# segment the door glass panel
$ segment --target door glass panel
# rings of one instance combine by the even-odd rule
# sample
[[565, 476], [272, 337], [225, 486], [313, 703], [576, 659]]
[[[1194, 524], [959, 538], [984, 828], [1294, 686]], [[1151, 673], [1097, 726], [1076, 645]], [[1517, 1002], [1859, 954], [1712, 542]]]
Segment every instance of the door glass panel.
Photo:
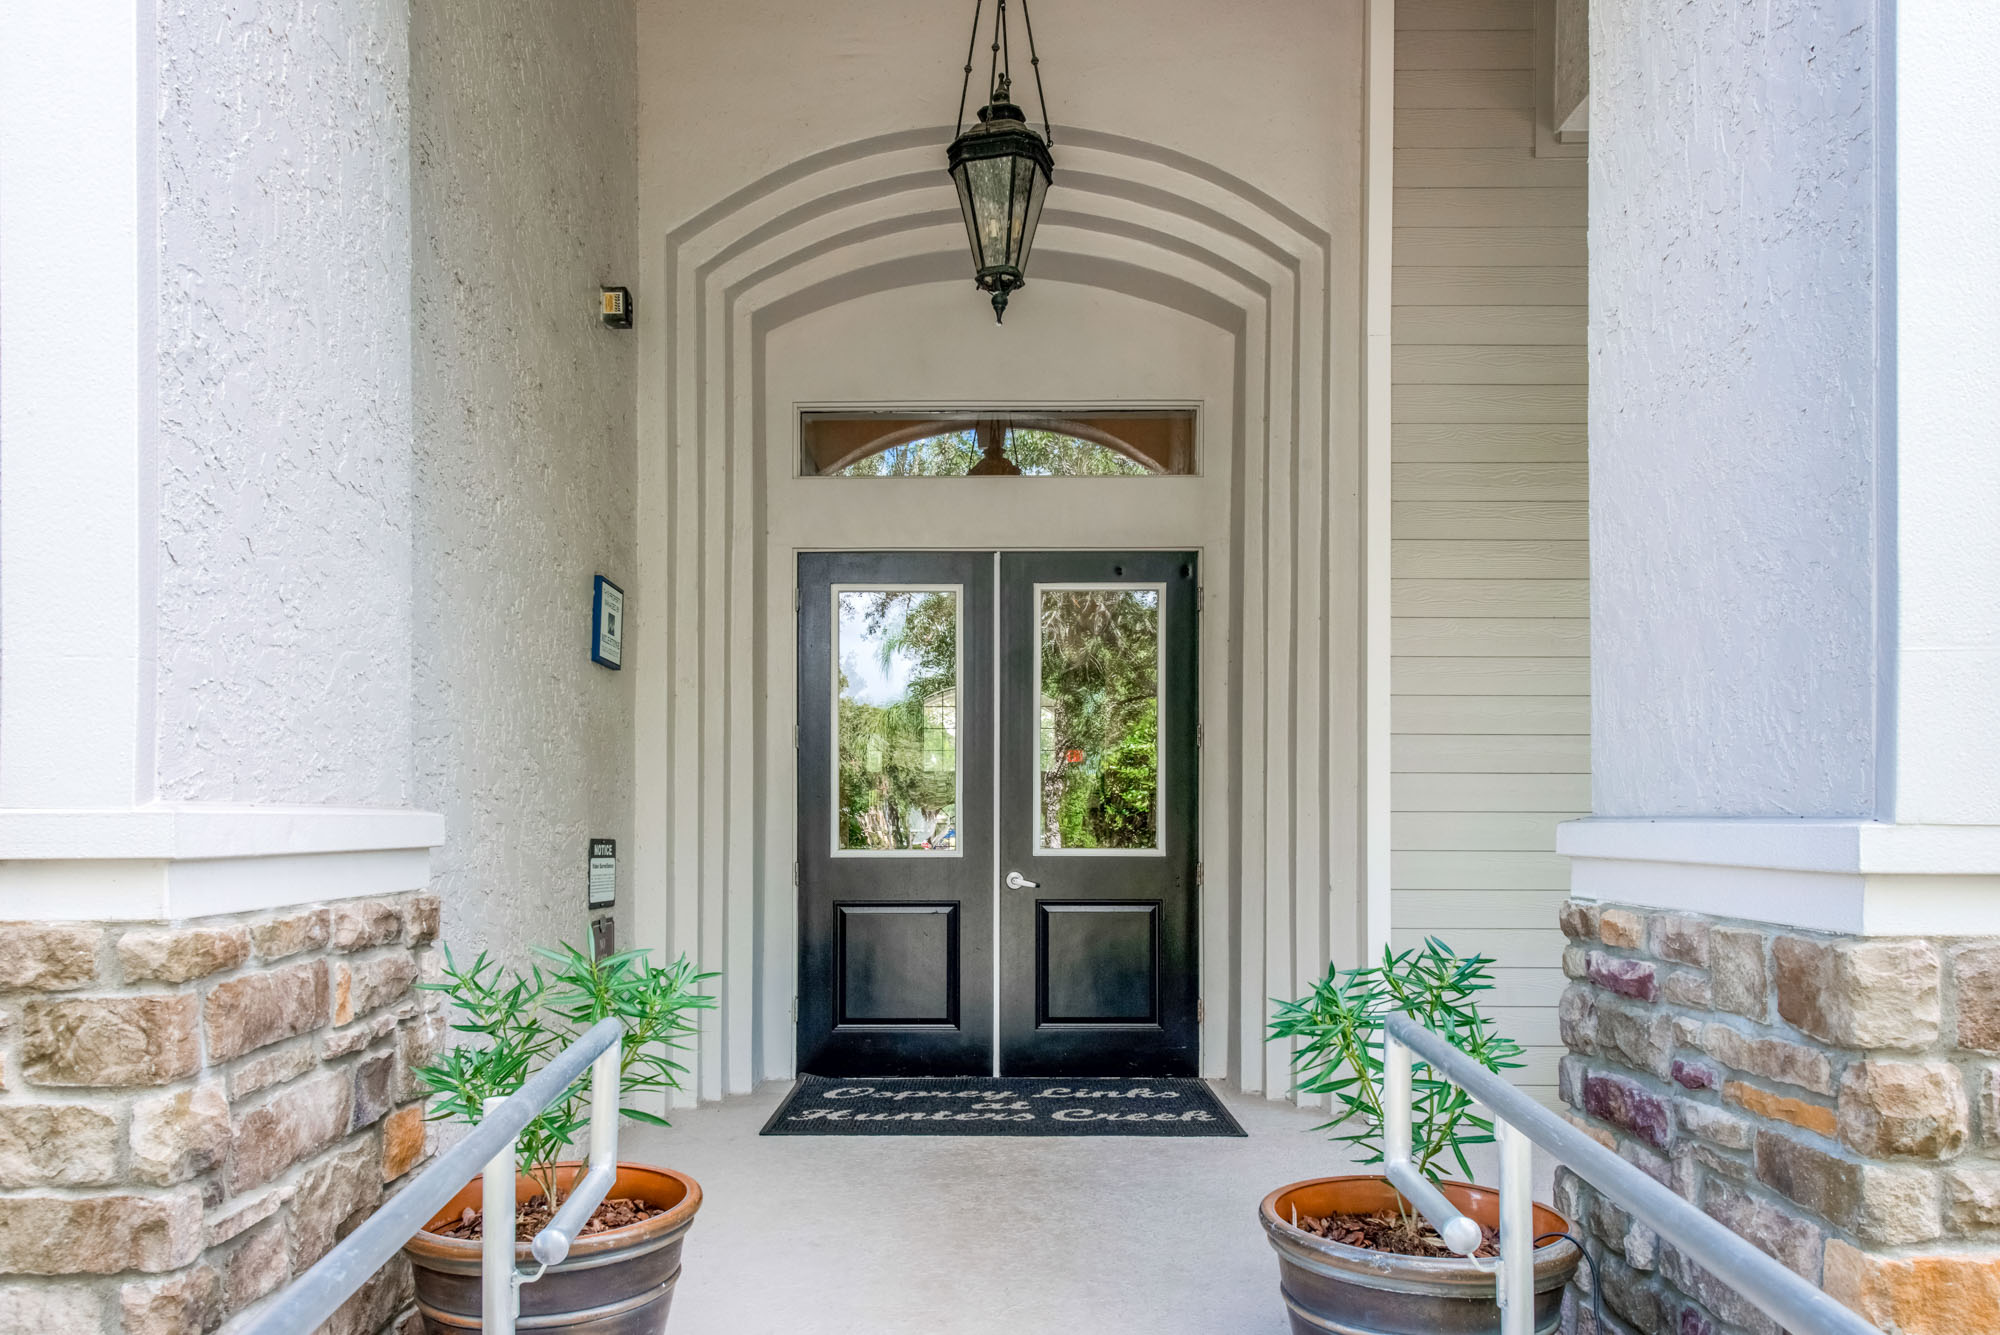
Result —
[[890, 854], [956, 853], [958, 846], [957, 694], [959, 679], [959, 596], [956, 589], [850, 589], [836, 589], [837, 651], [835, 666], [836, 723], [835, 852]]
[[1043, 588], [1037, 590], [1039, 709], [1037, 819], [1039, 847], [1045, 851], [1121, 851], [1158, 849], [1160, 589], [1147, 587]]

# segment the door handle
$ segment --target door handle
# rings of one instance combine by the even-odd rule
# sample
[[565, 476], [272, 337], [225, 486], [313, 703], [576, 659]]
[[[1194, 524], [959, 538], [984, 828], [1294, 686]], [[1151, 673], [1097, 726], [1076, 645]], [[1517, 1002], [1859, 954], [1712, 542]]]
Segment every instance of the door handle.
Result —
[[1016, 890], [1037, 888], [1037, 882], [1029, 880], [1021, 875], [1018, 871], [1010, 871], [1006, 877], [1004, 883], [1007, 888]]

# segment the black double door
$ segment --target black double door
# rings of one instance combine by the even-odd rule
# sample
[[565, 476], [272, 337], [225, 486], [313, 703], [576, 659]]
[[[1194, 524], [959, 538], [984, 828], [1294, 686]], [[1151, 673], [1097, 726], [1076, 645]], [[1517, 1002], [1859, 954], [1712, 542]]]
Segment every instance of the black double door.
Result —
[[799, 1058], [801, 1071], [827, 1075], [1194, 1075], [1197, 1061], [1196, 880], [1197, 561], [1192, 553], [810, 553], [799, 557]]

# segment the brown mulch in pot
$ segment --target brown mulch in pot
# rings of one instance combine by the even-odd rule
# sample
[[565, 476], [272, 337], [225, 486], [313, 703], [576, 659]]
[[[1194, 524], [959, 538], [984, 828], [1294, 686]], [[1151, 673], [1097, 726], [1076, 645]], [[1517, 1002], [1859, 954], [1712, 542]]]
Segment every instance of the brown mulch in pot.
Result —
[[[578, 1237], [587, 1237], [640, 1223], [668, 1212], [630, 1198], [611, 1198], [602, 1202], [579, 1233]], [[515, 1237], [518, 1242], [528, 1242], [552, 1220], [553, 1213], [545, 1197], [537, 1196], [519, 1204], [516, 1213]], [[449, 1238], [475, 1240], [483, 1238], [483, 1211], [467, 1206], [456, 1221], [427, 1231]]]
[[[1406, 1256], [1450, 1258], [1459, 1257], [1443, 1241], [1437, 1231], [1420, 1216], [1404, 1217], [1392, 1211], [1366, 1214], [1337, 1214], [1324, 1217], [1296, 1214], [1291, 1222], [1298, 1228], [1315, 1236], [1352, 1246]], [[1473, 1256], [1480, 1258], [1498, 1257], [1498, 1230], [1482, 1227], [1483, 1241]]]

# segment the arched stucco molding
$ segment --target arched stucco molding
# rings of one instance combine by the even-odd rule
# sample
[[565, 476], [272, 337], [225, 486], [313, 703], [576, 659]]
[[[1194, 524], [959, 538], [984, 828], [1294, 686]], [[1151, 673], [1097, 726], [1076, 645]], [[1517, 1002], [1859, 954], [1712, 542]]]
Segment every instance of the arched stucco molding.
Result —
[[[737, 191], [667, 232], [656, 255], [664, 339], [642, 340], [642, 371], [659, 411], [642, 412], [640, 473], [639, 802], [634, 868], [640, 938], [723, 970], [722, 1005], [702, 1034], [694, 1065], [703, 1098], [790, 1071], [788, 876], [772, 874], [760, 821], [762, 694], [789, 691], [789, 683], [759, 683], [762, 462], [764, 357], [771, 334], [820, 310], [908, 286], [967, 282], [962, 227], [941, 168], [942, 130], [884, 135], [812, 154]], [[1269, 1088], [1263, 999], [1320, 970], [1336, 936], [1323, 905], [1346, 758], [1323, 724], [1336, 677], [1329, 669], [1326, 629], [1346, 605], [1328, 569], [1329, 521], [1354, 504], [1327, 466], [1334, 440], [1332, 234], [1217, 167], [1136, 139], [1065, 126], [1056, 187], [1034, 256], [1034, 281], [1100, 288], [1188, 314], [1226, 332], [1235, 350], [1235, 412], [1220, 443], [1231, 456], [1231, 624], [1239, 687], [1208, 727], [1210, 747], [1228, 747], [1236, 847], [1205, 852], [1212, 909], [1203, 916], [1206, 1070]]]
[[[1125, 260], [1108, 258], [1050, 246], [1039, 249], [1034, 258], [1039, 282], [1064, 282], [1116, 292], [1192, 316], [1236, 336], [1244, 331], [1246, 308], [1204, 286], [1161, 269]], [[752, 326], [761, 336], [814, 312], [895, 288], [933, 283], [964, 284], [964, 255], [953, 251], [938, 251], [880, 261], [824, 278], [752, 310]]]

